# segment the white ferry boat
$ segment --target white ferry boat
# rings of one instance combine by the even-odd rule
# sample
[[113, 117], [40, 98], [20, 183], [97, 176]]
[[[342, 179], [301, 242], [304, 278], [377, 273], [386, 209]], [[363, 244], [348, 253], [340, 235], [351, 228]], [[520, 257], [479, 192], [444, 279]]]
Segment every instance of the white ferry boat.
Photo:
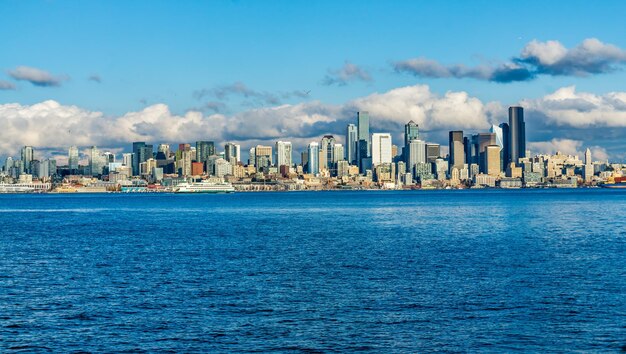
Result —
[[189, 183], [180, 183], [173, 192], [178, 193], [231, 193], [235, 191], [234, 187], [230, 183], [224, 182], [215, 182], [201, 181], [203, 182]]

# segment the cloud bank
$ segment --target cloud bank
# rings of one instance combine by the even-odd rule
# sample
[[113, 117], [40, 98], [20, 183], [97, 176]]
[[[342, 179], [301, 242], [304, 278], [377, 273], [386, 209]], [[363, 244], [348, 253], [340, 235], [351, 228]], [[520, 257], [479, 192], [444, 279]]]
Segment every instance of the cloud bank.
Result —
[[[206, 113], [194, 110], [181, 114], [174, 114], [165, 103], [151, 105], [142, 110], [118, 116], [107, 116], [103, 113], [49, 101], [32, 105], [8, 104], [0, 105], [0, 126], [5, 127], [0, 133], [0, 156], [17, 155], [20, 146], [27, 145], [64, 151], [69, 145], [86, 146], [95, 145], [105, 148], [129, 148], [131, 141], [174, 144], [199, 140], [213, 140], [221, 145], [229, 140], [240, 143], [244, 149], [259, 143], [272, 144], [279, 139], [292, 140], [296, 151], [325, 134], [333, 134], [342, 142], [347, 123], [355, 123], [356, 111], [370, 111], [372, 131], [390, 131], [397, 145], [401, 142], [403, 125], [411, 119], [419, 124], [425, 140], [447, 145], [447, 131], [461, 129], [468, 133], [487, 130], [489, 126], [507, 120], [506, 106], [498, 102], [484, 102], [463, 91], [450, 91], [443, 94], [433, 93], [427, 85], [413, 85], [373, 94], [335, 105], [315, 101], [256, 108], [234, 114]], [[520, 102], [526, 108], [527, 138], [533, 152], [581, 151], [588, 146], [606, 146], [606, 150], [597, 149], [598, 159], [602, 154], [614, 156], [624, 152], [623, 137], [626, 132], [626, 92], [615, 92], [599, 95], [575, 91], [575, 87], [566, 87], [544, 97]]]
[[396, 72], [412, 74], [419, 77], [430, 78], [469, 78], [501, 83], [505, 83], [534, 80], [540, 75], [563, 76], [574, 76], [583, 77], [598, 74], [609, 73], [620, 69], [626, 62], [626, 51], [616, 46], [604, 43], [594, 38], [589, 38], [574, 47], [569, 49], [559, 42], [552, 40], [544, 42], [534, 40], [526, 44], [519, 55], [504, 63], [495, 65], [466, 66], [462, 64], [446, 65], [427, 58], [416, 58], [394, 62], [393, 67]]

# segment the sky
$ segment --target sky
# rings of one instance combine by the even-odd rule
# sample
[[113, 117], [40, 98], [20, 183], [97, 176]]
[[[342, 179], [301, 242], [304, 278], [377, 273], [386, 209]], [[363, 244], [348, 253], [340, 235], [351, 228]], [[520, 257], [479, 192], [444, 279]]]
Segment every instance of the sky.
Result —
[[370, 111], [372, 131], [392, 132], [395, 144], [401, 145], [402, 126], [411, 119], [419, 124], [423, 140], [447, 145], [448, 130], [464, 130], [467, 134], [488, 130], [491, 124], [507, 121], [507, 106], [518, 105], [525, 107], [528, 145], [532, 153], [580, 153], [590, 146], [596, 159], [626, 162], [626, 24], [626, 3], [622, 1], [585, 2], [399, 1], [34, 1], [0, 0], [0, 157], [17, 156], [22, 145], [34, 145], [41, 155], [64, 155], [69, 145], [96, 146], [116, 152], [129, 151], [132, 141], [174, 144], [204, 140], [241, 143], [243, 151], [257, 144], [272, 144], [278, 140], [292, 140], [297, 151], [328, 133], [342, 141], [347, 123], [354, 123], [357, 110]]

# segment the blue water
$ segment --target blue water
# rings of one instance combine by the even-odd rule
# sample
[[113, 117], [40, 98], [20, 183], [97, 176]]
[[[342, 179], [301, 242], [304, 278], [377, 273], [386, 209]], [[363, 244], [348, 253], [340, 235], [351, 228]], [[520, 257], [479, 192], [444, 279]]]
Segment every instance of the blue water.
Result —
[[0, 195], [0, 351], [191, 352], [291, 351], [321, 352], [370, 350], [376, 352], [467, 351], [619, 351], [626, 343], [626, 193], [614, 190], [473, 191], [239, 193], [227, 195]]

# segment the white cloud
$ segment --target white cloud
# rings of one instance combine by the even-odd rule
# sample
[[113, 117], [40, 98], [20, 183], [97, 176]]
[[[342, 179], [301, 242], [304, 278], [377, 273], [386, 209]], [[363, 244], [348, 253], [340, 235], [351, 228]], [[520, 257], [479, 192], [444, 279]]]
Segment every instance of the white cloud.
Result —
[[[410, 120], [417, 122], [428, 140], [446, 145], [448, 130], [463, 130], [468, 133], [487, 130], [491, 124], [506, 121], [506, 111], [500, 102], [483, 102], [465, 92], [449, 91], [442, 95], [432, 92], [427, 85], [414, 85], [373, 94], [336, 105], [315, 101], [252, 109], [232, 115], [191, 111], [184, 114], [173, 114], [166, 104], [154, 104], [142, 110], [115, 117], [73, 106], [62, 105], [54, 101], [47, 101], [29, 106], [14, 103], [0, 105], [0, 155], [16, 155], [22, 145], [32, 145], [41, 150], [46, 149], [63, 153], [71, 144], [83, 147], [95, 145], [105, 149], [128, 148], [133, 141], [174, 144], [209, 139], [221, 144], [227, 141], [239, 142], [244, 149], [258, 143], [271, 144], [280, 139], [293, 141], [295, 151], [325, 134], [333, 134], [342, 142], [346, 124], [355, 123], [356, 111], [370, 111], [372, 131], [392, 132], [396, 143], [400, 143], [403, 125]], [[540, 140], [529, 144], [532, 150], [538, 152], [580, 152], [586, 144], [593, 146], [618, 143], [623, 137], [619, 129], [626, 128], [626, 93], [616, 92], [603, 95], [576, 92], [573, 87], [565, 87], [540, 99], [522, 101], [526, 108], [527, 136], [529, 141]], [[602, 128], [611, 130], [611, 136], [602, 136], [594, 141], [591, 133], [603, 134]], [[608, 151], [594, 146], [594, 154], [600, 160]], [[613, 155], [619, 151], [609, 151]], [[543, 128], [544, 133], [536, 131]]]
[[527, 110], [540, 112], [546, 117], [547, 123], [558, 126], [585, 127], [626, 127], [626, 92], [611, 92], [603, 95], [581, 92], [577, 92], [575, 86], [570, 86], [559, 89], [553, 93], [538, 99], [532, 100], [523, 100], [521, 103]]

